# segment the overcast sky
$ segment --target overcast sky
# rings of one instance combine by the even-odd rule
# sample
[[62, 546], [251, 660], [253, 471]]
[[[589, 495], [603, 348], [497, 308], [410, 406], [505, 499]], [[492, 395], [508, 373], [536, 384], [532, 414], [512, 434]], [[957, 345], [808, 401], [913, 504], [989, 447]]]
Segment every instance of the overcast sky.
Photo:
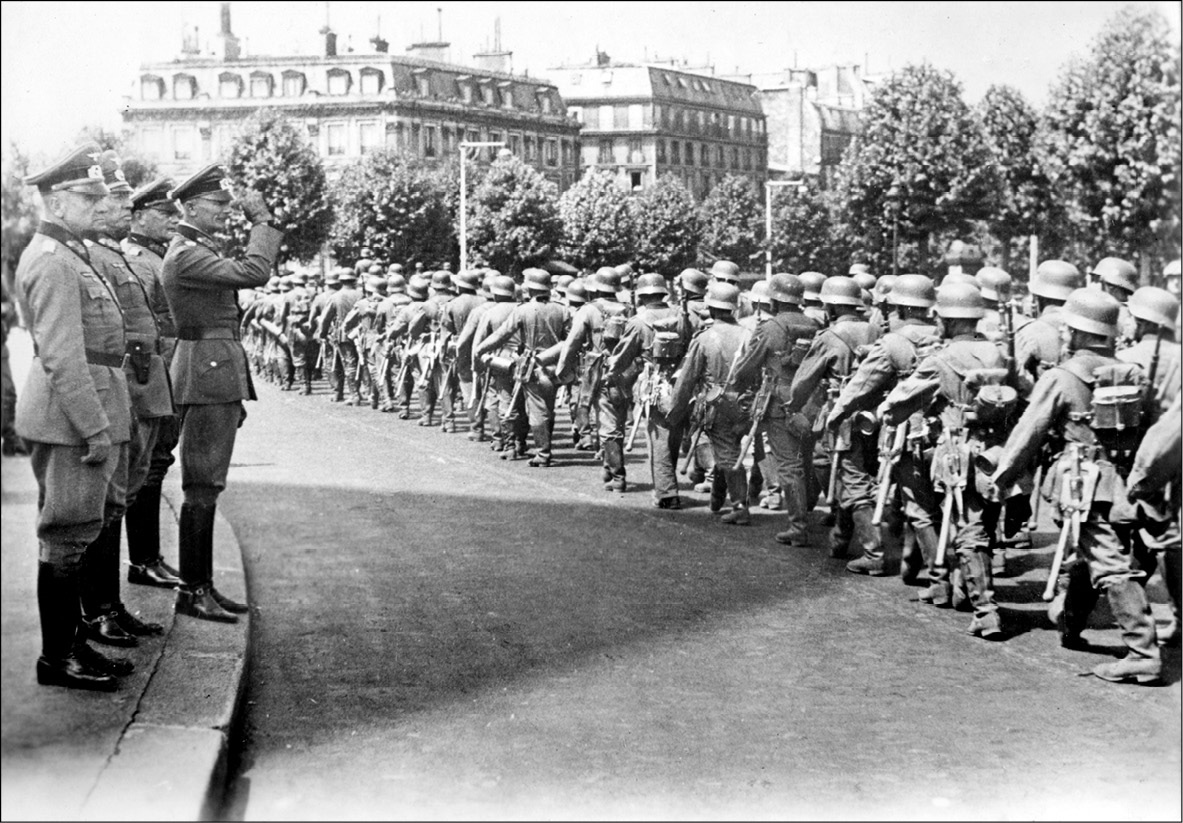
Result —
[[[452, 43], [452, 61], [463, 62], [492, 42], [495, 18], [500, 18], [503, 48], [513, 52], [513, 69], [544, 77], [549, 67], [592, 60], [596, 47], [623, 61], [676, 57], [698, 65], [713, 64], [719, 73], [772, 71], [796, 64], [804, 67], [856, 62], [876, 73], [923, 60], [952, 71], [963, 84], [968, 102], [975, 103], [992, 83], [1015, 85], [1035, 105], [1045, 103], [1049, 87], [1070, 57], [1084, 54], [1106, 20], [1126, 3], [1114, 2], [568, 2], [437, 2], [232, 2], [232, 27], [251, 54], [317, 53], [326, 13], [344, 48], [350, 37], [355, 50], [369, 50], [368, 40], [378, 29], [398, 54], [412, 41], [437, 39], [441, 8], [443, 38]], [[131, 92], [140, 64], [178, 56], [184, 26], [197, 26], [202, 40], [218, 31], [219, 2], [9, 2], [2, 3], [1, 133], [4, 146], [13, 138], [29, 151], [56, 154], [84, 124], [118, 127], [123, 96]], [[1161, 9], [1179, 33], [1180, 2], [1143, 2]]]

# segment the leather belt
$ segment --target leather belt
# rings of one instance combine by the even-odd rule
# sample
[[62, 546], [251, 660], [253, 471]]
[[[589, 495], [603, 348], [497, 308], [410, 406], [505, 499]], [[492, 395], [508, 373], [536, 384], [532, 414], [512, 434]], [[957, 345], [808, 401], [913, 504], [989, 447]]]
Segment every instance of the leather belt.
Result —
[[[113, 368], [122, 368], [124, 356], [123, 354], [115, 354], [85, 349], [85, 357], [88, 364], [108, 367]], [[34, 345], [34, 356], [39, 357], [39, 348]]]
[[192, 341], [199, 340], [222, 339], [240, 340], [240, 334], [238, 328], [214, 328], [180, 327], [176, 331], [176, 339], [181, 340], [188, 340]]

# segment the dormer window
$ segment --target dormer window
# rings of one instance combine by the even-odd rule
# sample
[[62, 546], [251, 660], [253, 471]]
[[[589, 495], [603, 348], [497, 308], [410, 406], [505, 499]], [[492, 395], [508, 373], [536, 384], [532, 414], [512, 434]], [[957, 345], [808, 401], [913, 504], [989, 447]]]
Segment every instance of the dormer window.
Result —
[[328, 94], [334, 96], [343, 96], [350, 93], [352, 82], [351, 74], [347, 70], [341, 69], [330, 69], [327, 74], [328, 88]]
[[185, 74], [179, 74], [174, 76], [173, 83], [173, 98], [176, 100], [192, 100], [196, 95], [196, 80], [193, 76]]
[[487, 106], [491, 106], [495, 105], [495, 91], [491, 78], [483, 78], [478, 81], [480, 84], [482, 102]]
[[164, 94], [164, 82], [162, 78], [152, 75], [144, 75], [141, 79], [141, 99], [147, 101], [157, 101], [163, 98]]
[[305, 75], [301, 72], [291, 70], [283, 71], [282, 80], [283, 86], [282, 88], [284, 97], [299, 97], [303, 95], [306, 89], [306, 80]]
[[540, 89], [538, 92], [538, 97], [540, 108], [543, 114], [550, 114], [552, 111], [552, 101], [548, 90], [544, 89]]
[[498, 88], [500, 89], [502, 106], [506, 109], [514, 109], [513, 84], [507, 81], [498, 82]]
[[267, 72], [257, 71], [250, 74], [250, 96], [253, 98], [268, 98], [272, 96], [273, 92], [273, 78], [271, 74]]
[[241, 76], [232, 72], [225, 72], [219, 75], [219, 97], [223, 98], [232, 99], [242, 97], [243, 83]]
[[417, 94], [421, 97], [428, 97], [430, 94], [430, 78], [429, 71], [424, 68], [417, 68], [412, 70], [415, 79]]
[[384, 78], [383, 74], [380, 70], [368, 67], [360, 70], [360, 92], [364, 95], [375, 95], [381, 93], [384, 83]]

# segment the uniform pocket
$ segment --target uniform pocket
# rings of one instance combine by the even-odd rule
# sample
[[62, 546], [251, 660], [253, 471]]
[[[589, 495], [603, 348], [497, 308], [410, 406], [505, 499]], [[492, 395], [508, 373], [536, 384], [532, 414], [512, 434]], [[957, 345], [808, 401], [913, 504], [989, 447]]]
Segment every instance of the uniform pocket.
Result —
[[215, 396], [231, 396], [238, 391], [238, 381], [233, 361], [230, 357], [209, 357], [200, 361], [194, 371], [195, 375], [195, 387], [200, 393]]

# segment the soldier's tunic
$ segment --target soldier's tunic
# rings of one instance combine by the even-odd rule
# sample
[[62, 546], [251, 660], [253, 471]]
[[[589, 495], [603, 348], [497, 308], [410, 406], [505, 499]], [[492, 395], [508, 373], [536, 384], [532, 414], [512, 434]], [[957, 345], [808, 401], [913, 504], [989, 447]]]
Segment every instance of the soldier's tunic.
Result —
[[439, 331], [442, 309], [450, 298], [448, 294], [434, 293], [423, 302], [417, 305], [417, 310], [411, 315], [407, 333], [418, 347], [420, 403], [424, 422], [430, 422], [438, 400], [444, 371], [441, 362]]
[[331, 296], [320, 321], [320, 335], [330, 340], [337, 354], [334, 372], [336, 379], [336, 399], [343, 399], [343, 394], [347, 387], [353, 402], [360, 403], [360, 397], [357, 379], [358, 353], [353, 341], [346, 337], [343, 328], [345, 318], [362, 295], [360, 290], [350, 285], [345, 285]]
[[[518, 409], [511, 410], [514, 386], [514, 379], [507, 375], [494, 372], [491, 377], [490, 389], [486, 398], [486, 411], [492, 422], [491, 426], [496, 435], [495, 447], [525, 453], [528, 424], [526, 417], [524, 396], [519, 396], [517, 401]], [[513, 301], [487, 303], [474, 312], [478, 319], [472, 338], [473, 364], [474, 372], [483, 367], [477, 352], [486, 338], [501, 327], [512, 314], [516, 305]], [[520, 346], [520, 341], [514, 333], [498, 347], [491, 348], [486, 352], [495, 357], [514, 357]]]
[[181, 418], [181, 452], [182, 484], [186, 503], [212, 507], [225, 486], [238, 425], [246, 418], [243, 400], [256, 399], [245, 354], [239, 339], [237, 289], [261, 286], [266, 283], [284, 233], [265, 224], [252, 228], [244, 262], [224, 258], [215, 239], [182, 221], [163, 262], [162, 280], [178, 336], [171, 371], [174, 396]]
[[[653, 485], [653, 497], [656, 502], [680, 497], [676, 469], [684, 427], [671, 425], [668, 416], [673, 395], [673, 375], [681, 361], [655, 361], [653, 344], [659, 330], [678, 333], [683, 350], [693, 334], [679, 310], [661, 302], [642, 305], [628, 321], [622, 338], [607, 362], [608, 383], [620, 385], [633, 399], [639, 408], [649, 398], [649, 409], [646, 425], [649, 464]], [[639, 358], [644, 364], [644, 373], [637, 377], [636, 363]], [[630, 373], [634, 375], [632, 383], [626, 378]]]
[[1030, 392], [1035, 382], [1041, 375], [1060, 361], [1062, 354], [1061, 330], [1064, 326], [1061, 316], [1062, 308], [1057, 305], [1048, 305], [1037, 319], [1032, 319], [1021, 315], [1015, 318], [1015, 338], [1016, 370], [1019, 382], [1018, 389], [1020, 396], [1025, 398]]
[[[20, 259], [15, 276], [16, 296], [34, 344], [34, 358], [23, 390], [18, 397], [15, 421], [16, 433], [28, 443], [39, 492], [37, 530], [41, 561], [63, 568], [78, 568], [87, 545], [96, 539], [104, 525], [124, 509], [128, 443], [131, 425], [130, 398], [122, 365], [125, 351], [124, 318], [114, 292], [92, 266], [83, 241], [60, 225], [43, 221]], [[83, 465], [87, 439], [105, 432], [113, 445], [106, 461], [100, 465]]]
[[[412, 299], [404, 305], [396, 306], [387, 326], [387, 336], [392, 345], [400, 347], [399, 369], [393, 381], [399, 384], [392, 387], [402, 408], [399, 414], [400, 419], [408, 419], [410, 415], [410, 404], [414, 386], [421, 371], [419, 354], [423, 344], [409, 333], [413, 319], [421, 313], [425, 301]], [[401, 380], [397, 374], [402, 374]]]
[[440, 321], [441, 344], [444, 352], [445, 374], [443, 401], [445, 420], [454, 421], [457, 393], [463, 399], [471, 396], [473, 392], [473, 372], [471, 368], [471, 348], [462, 351], [459, 345], [469, 317], [475, 309], [486, 302], [485, 298], [474, 293], [463, 291], [443, 305]]
[[372, 407], [377, 409], [379, 402], [379, 394], [375, 377], [377, 370], [377, 353], [375, 349], [376, 338], [381, 329], [377, 309], [381, 297], [372, 293], [366, 293], [356, 302], [345, 317], [342, 324], [342, 333], [344, 337], [353, 341], [360, 365], [359, 392], [366, 394]]
[[[166, 245], [133, 232], [124, 242], [126, 262], [140, 280], [148, 297], [149, 306], [156, 320], [160, 350], [166, 368], [170, 367], [176, 343], [175, 327], [161, 280]], [[145, 486], [157, 486], [161, 485], [169, 467], [175, 462], [174, 452], [179, 441], [180, 428], [179, 418], [174, 412], [168, 416], [159, 418], [156, 441], [152, 451], [147, 476], [144, 482]]]
[[725, 315], [707, 324], [691, 342], [676, 383], [669, 416], [676, 423], [684, 419], [697, 391], [703, 390], [698, 401], [704, 405], [700, 411], [702, 429], [710, 441], [717, 472], [722, 472], [726, 480], [727, 491], [734, 507], [747, 506], [747, 478], [745, 469], [734, 470], [741, 442], [750, 424], [750, 393], [745, 385], [728, 390], [737, 356], [750, 334], [730, 316]]

